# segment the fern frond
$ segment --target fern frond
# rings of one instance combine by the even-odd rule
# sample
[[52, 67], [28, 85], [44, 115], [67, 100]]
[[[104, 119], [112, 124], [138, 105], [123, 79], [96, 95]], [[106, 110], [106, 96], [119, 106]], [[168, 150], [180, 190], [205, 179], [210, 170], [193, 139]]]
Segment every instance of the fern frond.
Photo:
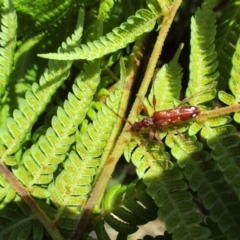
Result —
[[[217, 63], [214, 41], [216, 32], [215, 20], [215, 16], [212, 10], [216, 1], [209, 0], [211, 1], [204, 1], [201, 8], [196, 11], [195, 17], [192, 17], [191, 26], [191, 43], [190, 68], [190, 78], [186, 94], [189, 99], [190, 104], [194, 106], [205, 105], [204, 108], [209, 107], [208, 103], [214, 99], [216, 91], [215, 88], [215, 81], [218, 75], [216, 71]], [[212, 122], [205, 121], [204, 125], [200, 122], [193, 123], [189, 129], [189, 133], [180, 138], [173, 136], [172, 138], [168, 138], [167, 145], [171, 148], [171, 152], [177, 160], [181, 167], [184, 167], [186, 160], [191, 153], [199, 152], [202, 148], [202, 144], [196, 141], [197, 139], [188, 135], [194, 136], [202, 127], [201, 135], [207, 137], [205, 131], [206, 129], [210, 128]], [[224, 122], [223, 118], [221, 121]]]
[[[20, 107], [20, 112], [19, 110], [15, 110], [12, 118], [8, 118], [7, 125], [7, 129], [1, 128], [1, 139], [4, 144], [8, 149], [5, 155], [9, 155], [15, 152], [21, 146], [17, 145], [23, 140], [25, 136], [27, 131], [31, 128], [37, 117], [43, 110], [48, 102], [50, 101], [50, 98], [60, 84], [62, 79], [63, 81], [68, 75], [69, 71], [63, 72], [58, 69], [64, 68], [69, 69], [70, 65], [69, 63], [66, 65], [61, 63], [54, 66], [50, 67], [51, 71], [46, 71], [44, 75], [40, 81], [42, 86], [46, 85], [48, 80], [60, 80], [55, 84], [49, 86], [43, 90], [38, 84], [33, 84], [32, 88], [32, 92], [26, 93], [26, 100], [22, 100]], [[52, 73], [53, 72], [57, 73], [53, 78]], [[16, 116], [21, 117], [19, 122]], [[16, 129], [14, 136], [12, 134]], [[3, 162], [3, 157], [6, 157], [1, 155]]]
[[202, 162], [201, 158], [197, 161], [193, 158], [186, 162], [185, 175], [190, 182], [190, 186], [193, 191], [198, 191], [198, 197], [203, 204], [206, 209], [210, 211], [210, 217], [214, 222], [218, 223], [219, 228], [221, 232], [226, 234], [228, 239], [238, 239], [240, 231], [238, 227], [239, 223], [239, 213], [234, 211], [239, 207], [239, 201], [236, 195], [231, 187], [227, 184], [223, 178], [222, 173], [217, 169], [215, 164], [211, 161], [206, 161]]
[[25, 216], [12, 209], [4, 209], [4, 210], [0, 212], [0, 238], [3, 239], [15, 239], [19, 238], [24, 239], [30, 239], [36, 237], [38, 237], [38, 239], [42, 239], [43, 235], [43, 226], [36, 220], [34, 220], [34, 216]]
[[230, 76], [230, 71], [232, 67], [232, 58], [235, 51], [234, 45], [235, 47], [239, 38], [239, 32], [240, 18], [239, 13], [240, 9], [240, 5], [239, 1], [235, 0], [231, 1], [227, 8], [224, 10], [217, 29], [216, 44], [216, 48], [218, 55], [218, 69], [219, 74], [218, 79], [218, 89], [225, 90], [229, 80]]
[[117, 185], [111, 188], [106, 195], [104, 199], [104, 220], [113, 228], [121, 234], [126, 236], [136, 231], [137, 229], [137, 225], [141, 225], [145, 224], [149, 221], [153, 220], [157, 217], [156, 210], [157, 210], [156, 205], [154, 208], [154, 203], [152, 199], [145, 193], [146, 187], [142, 182], [133, 181], [130, 185], [126, 186]]
[[[240, 54], [240, 40], [239, 38], [236, 46], [236, 50], [233, 56], [232, 61], [233, 67], [232, 65], [231, 73], [231, 77], [229, 80], [229, 87], [233, 95], [233, 96], [223, 91], [220, 91], [219, 94], [219, 99], [223, 102], [228, 105], [235, 105], [239, 103], [240, 101], [240, 80], [239, 82], [240, 74], [240, 68], [239, 66], [240, 62], [239, 58]], [[239, 123], [240, 123], [240, 113], [235, 113], [234, 116], [234, 120]]]
[[156, 15], [149, 11], [144, 9], [137, 11], [136, 15], [130, 17], [126, 22], [122, 24], [118, 27], [112, 30], [112, 33], [108, 33], [105, 37], [100, 37], [100, 39], [92, 42], [88, 42], [87, 45], [81, 45], [80, 48], [75, 48], [73, 52], [67, 53], [57, 53], [41, 54], [37, 55], [41, 57], [59, 60], [74, 60], [81, 59], [92, 60], [101, 57], [105, 55], [116, 51], [127, 46], [127, 44], [133, 42], [136, 38], [144, 33], [152, 30], [155, 24], [156, 20], [160, 17], [160, 13]]
[[[48, 129], [45, 136], [41, 136], [37, 144], [33, 145], [30, 150], [25, 152], [22, 159], [24, 165], [12, 172], [29, 188], [32, 195], [42, 198], [44, 196], [38, 195], [43, 193], [36, 184], [42, 186], [49, 183], [53, 180], [53, 173], [57, 168], [57, 167], [65, 158], [68, 150], [75, 140], [75, 134], [80, 123], [84, 120], [96, 89], [100, 80], [99, 61], [91, 63], [89, 66], [85, 66], [85, 74], [81, 74], [76, 81], [76, 85], [73, 85], [73, 89], [74, 95], [70, 92], [68, 101], [64, 101], [64, 108], [58, 107], [57, 116], [54, 116], [52, 120], [52, 127]], [[32, 179], [26, 178], [26, 169], [30, 174], [27, 175]], [[87, 81], [85, 82], [81, 81], [83, 77]]]
[[[40, 80], [40, 85], [34, 83], [32, 86], [32, 92], [26, 92], [26, 99], [23, 99], [20, 105], [20, 110], [15, 110], [13, 114], [13, 118], [9, 118], [6, 124], [8, 126], [5, 128], [0, 128], [2, 144], [6, 146], [1, 145], [1, 162], [7, 164], [11, 166], [15, 165], [15, 171], [17, 168], [17, 162], [13, 163], [14, 157], [9, 156], [17, 151], [22, 143], [26, 137], [26, 134], [33, 125], [36, 120], [37, 116], [39, 116], [46, 106], [52, 96], [56, 90], [67, 77], [71, 66], [71, 62], [66, 61], [60, 62], [49, 61], [49, 69], [46, 70]], [[6, 194], [6, 195], [2, 204], [5, 204], [13, 199], [14, 193], [11, 198], [10, 195], [14, 190], [11, 189], [15, 186], [8, 187], [8, 183], [1, 186], [1, 192]], [[43, 197], [48, 197], [49, 193], [46, 189], [36, 186], [34, 186], [35, 195]], [[32, 179], [29, 172], [28, 173], [22, 165], [21, 166], [23, 170], [21, 175], [19, 179], [28, 184]], [[81, 21], [80, 21], [77, 29], [73, 38], [77, 44], [81, 35]], [[45, 182], [49, 181], [49, 176], [40, 175], [43, 177], [38, 182]], [[4, 171], [0, 174], [6, 174], [6, 171]], [[7, 178], [11, 177], [6, 175], [3, 177]], [[8, 192], [4, 190], [8, 188]], [[41, 157], [41, 153], [38, 157]], [[31, 167], [36, 167], [36, 165]], [[52, 173], [54, 171], [51, 169]], [[11, 161], [8, 159], [11, 158]], [[78, 19], [82, 20], [82, 18]], [[46, 171], [50, 171], [49, 169]], [[33, 174], [35, 173], [33, 170]]]
[[[186, 95], [189, 99], [190, 104], [196, 106], [200, 105], [201, 106], [205, 105], [204, 108], [209, 107], [209, 103], [214, 99], [216, 92], [215, 88], [216, 86], [215, 82], [219, 75], [217, 71], [217, 54], [215, 50], [215, 42], [216, 28], [215, 24], [216, 22], [215, 15], [212, 10], [216, 1], [209, 0], [211, 1], [206, 1], [202, 4], [202, 8], [198, 8], [194, 18], [192, 16], [191, 25], [191, 40], [190, 69], [190, 77], [187, 90]], [[203, 125], [201, 122], [194, 122], [189, 129], [189, 135], [193, 135], [200, 131]]]
[[[53, 2], [49, 0], [47, 3], [39, 1], [40, 2], [34, 2], [27, 0], [22, 1], [16, 1], [16, 8], [22, 24], [20, 26], [20, 35], [23, 33], [27, 33], [27, 36], [23, 36], [26, 38], [32, 37], [34, 33], [35, 34], [43, 31], [46, 29], [46, 26], [53, 27], [56, 22], [63, 18], [71, 9], [72, 1], [70, 0], [57, 0]], [[78, 7], [75, 1], [75, 7]]]
[[103, 104], [97, 113], [96, 117], [88, 127], [87, 132], [83, 132], [79, 137], [79, 141], [77, 142], [76, 149], [70, 152], [69, 157], [64, 163], [64, 170], [56, 177], [55, 183], [51, 183], [48, 189], [51, 193], [50, 199], [58, 209], [57, 219], [64, 215], [69, 211], [75, 214], [78, 214], [82, 212], [82, 206], [84, 206], [88, 197], [88, 195], [91, 190], [91, 185], [97, 172], [98, 166], [107, 160], [101, 160], [101, 155], [102, 155], [110, 137], [111, 133], [118, 118], [115, 112], [118, 112], [124, 88], [125, 81], [120, 81], [117, 89], [109, 95], [106, 102], [107, 106]]
[[[0, 230], [0, 239], [11, 239], [11, 234], [15, 234], [12, 236], [16, 236], [17, 232], [22, 233], [22, 239], [42, 239], [45, 230], [43, 226], [36, 217], [32, 212], [28, 205], [22, 201], [20, 197], [16, 196], [14, 200], [4, 209], [0, 211], [0, 219], [1, 223]], [[51, 219], [57, 212], [50, 206], [42, 201], [36, 200], [41, 209], [48, 213], [48, 215]], [[62, 239], [59, 234], [56, 239]], [[58, 235], [52, 234], [53, 237]], [[23, 235], [27, 232], [27, 236]], [[12, 239], [16, 239], [19, 237], [15, 237]], [[25, 226], [26, 223], [29, 226]], [[26, 231], [23, 230], [26, 228]]]
[[2, 18], [1, 19], [1, 32], [0, 39], [1, 43], [0, 54], [0, 71], [1, 75], [0, 80], [0, 100], [5, 93], [5, 89], [8, 83], [14, 60], [14, 52], [16, 45], [16, 41], [17, 21], [17, 17], [11, 0], [4, 0], [2, 9], [1, 14]]
[[233, 188], [240, 199], [239, 177], [240, 177], [239, 173], [240, 169], [240, 168], [238, 160], [240, 152], [239, 151], [239, 137], [235, 135], [232, 135], [233, 132], [234, 134], [236, 130], [233, 126], [229, 125], [224, 128], [225, 127], [221, 127], [221, 131], [215, 132], [214, 136], [212, 136], [210, 144], [209, 144], [213, 150], [212, 153], [213, 158], [217, 161], [217, 165], [219, 168], [224, 174], [226, 181], [233, 186]]
[[[0, 128], [2, 142], [7, 148], [6, 152], [1, 156], [1, 162], [3, 162], [6, 156], [15, 153], [20, 146], [19, 144], [25, 137], [27, 132], [32, 126], [36, 120], [36, 119], [44, 109], [52, 96], [56, 90], [67, 77], [72, 63], [68, 61], [63, 61], [59, 62], [55, 61], [49, 61], [49, 69], [45, 70], [44, 74], [40, 79], [40, 86], [36, 82], [32, 86], [32, 92], [28, 92], [26, 95], [26, 99], [23, 99], [20, 105], [20, 110], [15, 110], [13, 114], [13, 118], [9, 118], [7, 122], [7, 128]], [[72, 36], [72, 41], [69, 37], [68, 41], [77, 44], [81, 35], [82, 29], [82, 19], [81, 16], [75, 33]], [[63, 44], [62, 50], [67, 51], [67, 45]], [[14, 131], [17, 131], [17, 134], [12, 135]]]
[[158, 178], [155, 178], [152, 182], [148, 183], [147, 193], [152, 196], [156, 204], [159, 208], [158, 213], [159, 217], [165, 222], [168, 232], [173, 234], [173, 239], [207, 239], [210, 235], [210, 231], [206, 228], [200, 226], [200, 224], [203, 220], [203, 216], [199, 213], [196, 213], [197, 207], [192, 201], [193, 196], [190, 192], [186, 191], [188, 187], [186, 183], [183, 180], [183, 176], [180, 171], [176, 169], [166, 170], [161, 173]]
[[213, 84], [218, 77], [217, 68], [217, 54], [215, 50], [215, 46], [214, 42], [216, 33], [216, 28], [215, 23], [216, 21], [214, 12], [212, 10], [215, 4], [215, 0], [211, 0], [207, 1], [203, 1], [202, 8], [198, 8], [195, 15], [191, 20], [191, 40], [190, 69], [190, 77], [187, 91], [186, 95], [187, 97], [191, 96], [195, 93], [205, 90], [206, 92], [194, 97], [189, 100], [190, 104], [196, 106], [205, 102], [211, 101], [215, 96], [216, 90], [215, 92], [213, 88]]
[[[239, 151], [239, 141], [238, 137], [233, 135], [236, 131], [236, 129], [233, 125], [227, 124], [231, 121], [231, 117], [217, 117], [219, 118], [209, 119], [202, 128], [201, 135], [208, 140], [207, 141], [208, 146], [212, 149], [212, 156], [215, 161], [217, 161], [217, 167], [223, 172], [225, 179], [233, 188], [238, 197], [240, 198], [239, 177], [240, 177], [239, 172], [240, 170], [238, 160], [240, 152]], [[229, 104], [230, 103], [229, 98], [235, 102], [234, 97], [222, 91], [219, 94], [219, 98], [225, 101]], [[233, 92], [238, 93], [234, 90], [238, 89], [238, 85], [233, 78], [229, 80], [235, 88], [234, 88]], [[233, 68], [232, 72], [234, 73], [235, 71]]]
[[[181, 81], [183, 73], [182, 72], [182, 68], [178, 62], [179, 57], [182, 49], [183, 48], [183, 44], [181, 44], [175, 54], [173, 58], [168, 64], [164, 64], [161, 69], [157, 72], [156, 76], [153, 82], [153, 85], [148, 96], [148, 99], [151, 106], [153, 106], [152, 108], [148, 108], [148, 112], [151, 116], [152, 115], [154, 111], [158, 111], [162, 110], [171, 109], [175, 107], [175, 102], [173, 101], [179, 100], [179, 98], [181, 90]], [[156, 97], [155, 102], [156, 102], [154, 107], [153, 105], [154, 99], [152, 98]], [[150, 105], [145, 101], [146, 106]], [[162, 93], [162, 89], [164, 89], [164, 93]]]

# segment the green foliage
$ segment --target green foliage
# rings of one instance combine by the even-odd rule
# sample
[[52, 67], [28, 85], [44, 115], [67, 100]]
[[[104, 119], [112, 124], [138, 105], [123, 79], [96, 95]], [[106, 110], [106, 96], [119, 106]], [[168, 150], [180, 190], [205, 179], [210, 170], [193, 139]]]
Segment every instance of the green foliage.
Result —
[[75, 48], [73, 52], [61, 54], [39, 54], [39, 56], [52, 59], [65, 60], [65, 59], [72, 60], [83, 59], [92, 60], [98, 58], [122, 48], [126, 47], [130, 43], [134, 41], [137, 37], [141, 35], [145, 32], [148, 32], [152, 30], [155, 24], [155, 21], [160, 17], [159, 15], [155, 16], [155, 14], [149, 11], [145, 10], [139, 10], [135, 16], [131, 16], [126, 23], [121, 24], [120, 27], [114, 28], [111, 33], [109, 33], [104, 37], [100, 37], [100, 39], [92, 42], [88, 42], [87, 45], [83, 44], [79, 48]]
[[[143, 0], [134, 2], [123, 0], [87, 1], [61, 0], [55, 1], [1, 0], [0, 65], [1, 72], [0, 89], [1, 104], [0, 126], [0, 239], [113, 239], [109, 232], [114, 229], [119, 239], [156, 239], [190, 240], [221, 239], [238, 239], [240, 234], [239, 226], [240, 190], [240, 139], [238, 135], [240, 118], [240, 76], [239, 1], [233, 1], [227, 6], [215, 6], [215, 0], [196, 1], [191, 9], [183, 3], [179, 9], [180, 0], [170, 1]], [[153, 235], [153, 231], [136, 237], [137, 230], [159, 218], [164, 223], [166, 230]], [[177, 50], [173, 47], [185, 32], [182, 24], [189, 22], [190, 36], [184, 43], [178, 42]], [[132, 103], [130, 99], [131, 92], [140, 87], [127, 121], [124, 115]], [[172, 26], [179, 31], [168, 31], [178, 9], [178, 16]], [[140, 63], [143, 57], [149, 59], [149, 51], [153, 51], [148, 64]], [[162, 51], [161, 66], [155, 66]], [[128, 169], [135, 169], [130, 181]], [[123, 154], [128, 163], [118, 161]], [[183, 109], [190, 110], [191, 114], [183, 115]], [[185, 64], [190, 52], [189, 69]], [[145, 47], [155, 46], [145, 53]], [[190, 20], [188, 10], [193, 12]]]
[[[146, 190], [146, 186], [141, 182], [134, 181], [126, 187], [119, 184], [111, 188], [106, 195], [103, 202], [104, 215], [104, 219], [108, 224], [119, 232], [118, 239], [122, 239], [126, 238], [128, 234], [134, 233], [138, 228], [137, 226], [145, 224], [150, 221], [154, 220], [157, 216], [157, 208], [154, 203], [153, 199], [147, 195]], [[106, 237], [100, 237], [100, 230], [102, 233], [103, 228], [97, 228], [96, 231], [99, 239], [106, 239]]]
[[16, 14], [14, 10], [14, 8], [11, 2], [5, 1], [3, 3], [1, 14], [2, 15], [1, 22], [1, 46], [2, 46], [0, 50], [0, 70], [1, 74], [0, 91], [0, 99], [4, 95], [6, 86], [7, 85], [9, 81], [9, 77], [12, 70], [13, 61], [15, 46], [16, 48], [16, 33], [17, 25]]
[[237, 1], [232, 1], [229, 5], [225, 12], [223, 10], [223, 15], [221, 19], [221, 21], [218, 25], [217, 30], [216, 42], [216, 46], [218, 57], [218, 69], [217, 69], [219, 73], [218, 81], [218, 85], [220, 90], [225, 90], [226, 86], [228, 83], [228, 79], [230, 78], [230, 74], [232, 70], [232, 58], [235, 51], [235, 47], [239, 38], [238, 34], [240, 19], [238, 12], [239, 10], [239, 2]]

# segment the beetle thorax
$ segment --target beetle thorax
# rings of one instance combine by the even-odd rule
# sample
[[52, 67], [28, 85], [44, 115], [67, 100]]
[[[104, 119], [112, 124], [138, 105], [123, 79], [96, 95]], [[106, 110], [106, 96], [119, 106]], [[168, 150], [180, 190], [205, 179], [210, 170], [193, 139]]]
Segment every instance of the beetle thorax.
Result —
[[147, 128], [153, 126], [153, 121], [152, 117], [147, 117], [145, 118], [139, 122], [133, 124], [132, 126], [132, 130], [135, 131], [140, 131], [141, 128]]

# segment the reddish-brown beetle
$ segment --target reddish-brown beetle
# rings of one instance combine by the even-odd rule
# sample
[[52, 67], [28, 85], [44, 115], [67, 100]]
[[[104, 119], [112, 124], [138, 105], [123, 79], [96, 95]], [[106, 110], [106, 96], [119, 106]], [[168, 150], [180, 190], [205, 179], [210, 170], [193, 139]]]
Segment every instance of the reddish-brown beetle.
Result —
[[177, 108], [167, 110], [157, 111], [151, 116], [145, 118], [140, 121], [133, 124], [132, 125], [131, 129], [133, 130], [131, 131], [137, 132], [144, 128], [158, 129], [160, 130], [164, 128], [171, 127], [175, 127], [173, 126], [179, 125], [185, 122], [195, 118], [199, 115], [200, 111], [199, 107], [193, 106], [185, 106]]

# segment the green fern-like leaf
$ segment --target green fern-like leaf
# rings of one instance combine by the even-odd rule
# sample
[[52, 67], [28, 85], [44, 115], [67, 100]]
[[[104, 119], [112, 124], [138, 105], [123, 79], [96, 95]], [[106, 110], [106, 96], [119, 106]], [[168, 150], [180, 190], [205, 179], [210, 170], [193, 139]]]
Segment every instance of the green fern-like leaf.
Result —
[[224, 172], [224, 175], [227, 182], [232, 185], [238, 197], [240, 198], [239, 183], [239, 162], [238, 164], [239, 149], [238, 144], [239, 146], [239, 137], [232, 135], [231, 137], [231, 134], [235, 132], [236, 129], [232, 126], [228, 126], [228, 128], [222, 128], [222, 131], [220, 131], [216, 132], [215, 137], [212, 136], [211, 143], [211, 145], [209, 144], [213, 150], [212, 152], [213, 158], [217, 161], [219, 169]]
[[0, 230], [0, 238], [3, 239], [18, 239], [16, 238], [27, 239], [34, 238], [34, 235], [38, 239], [42, 239], [43, 235], [43, 228], [41, 224], [36, 220], [33, 220], [33, 216], [30, 216], [26, 217], [22, 214], [10, 209], [6, 209], [0, 212], [0, 221], [1, 225]]
[[[53, 173], [57, 168], [57, 167], [65, 158], [68, 150], [75, 140], [75, 135], [78, 127], [84, 119], [89, 108], [95, 91], [98, 85], [100, 78], [99, 65], [98, 61], [88, 66], [85, 67], [85, 71], [89, 76], [93, 76], [92, 78], [88, 78], [88, 76], [79, 76], [76, 81], [76, 85], [73, 85], [73, 91], [75, 95], [70, 92], [68, 101], [65, 101], [63, 108], [58, 108], [57, 115], [52, 120], [52, 127], [47, 130], [46, 136], [41, 136], [37, 144], [32, 146], [30, 152], [27, 151], [23, 156], [24, 168], [32, 174], [31, 180], [22, 176], [26, 176], [25, 170], [21, 168], [14, 170], [14, 174], [30, 189], [32, 194], [41, 198], [42, 191], [34, 185], [42, 185], [50, 183], [53, 179]], [[81, 79], [83, 77], [88, 80], [84, 83]], [[91, 70], [95, 68], [95, 72]], [[81, 107], [85, 105], [85, 109]]]
[[[219, 93], [219, 97], [221, 101], [228, 105], [235, 105], [239, 103], [240, 101], [239, 92], [240, 94], [240, 88], [239, 79], [240, 75], [239, 73], [240, 69], [239, 66], [240, 62], [239, 58], [240, 54], [240, 41], [239, 39], [236, 46], [236, 50], [233, 56], [232, 62], [233, 66], [231, 70], [231, 77], [229, 81], [229, 87], [233, 95], [233, 96], [223, 91], [220, 91]], [[234, 120], [239, 123], [240, 121], [240, 113], [235, 113], [234, 116]]]
[[[48, 0], [47, 4], [43, 2], [33, 2], [29, 0], [25, 0], [23, 1], [16, 1], [15, 5], [22, 24], [20, 26], [20, 35], [27, 33], [24, 37], [29, 38], [33, 36], [38, 34], [46, 28], [46, 26], [54, 27], [54, 24], [60, 19], [62, 19], [71, 8], [73, 3], [69, 0], [57, 0], [53, 2]], [[75, 2], [75, 7], [78, 7]]]
[[69, 211], [76, 214], [81, 213], [82, 207], [85, 203], [91, 190], [91, 185], [97, 172], [97, 169], [101, 162], [100, 160], [111, 134], [113, 128], [118, 118], [114, 112], [118, 112], [124, 88], [124, 81], [118, 83], [118, 88], [111, 94], [107, 100], [106, 105], [102, 105], [95, 118], [92, 123], [88, 127], [87, 132], [84, 132], [80, 135], [79, 140], [76, 145], [76, 150], [71, 151], [68, 158], [64, 163], [64, 170], [56, 177], [55, 183], [51, 183], [48, 189], [51, 193], [51, 200], [59, 210], [58, 217], [65, 214]]
[[[216, 91], [215, 88], [215, 81], [218, 75], [216, 71], [217, 65], [217, 56], [215, 50], [214, 40], [216, 32], [215, 17], [212, 8], [214, 7], [215, 1], [204, 1], [201, 8], [196, 11], [195, 17], [192, 18], [191, 25], [191, 41], [190, 70], [190, 78], [186, 95], [190, 104], [202, 108], [209, 107], [211, 102], [215, 96]], [[201, 151], [202, 147], [201, 143], [197, 142], [197, 139], [192, 136], [202, 129], [201, 135], [206, 137], [207, 130], [212, 125], [206, 121], [204, 124], [197, 122], [191, 126], [188, 132], [179, 137], [169, 136], [166, 143], [171, 149], [172, 155], [177, 159], [179, 166], [184, 167], [186, 161], [191, 154]], [[208, 26], [204, 27], [206, 23]], [[210, 21], [211, 25], [208, 25]]]
[[155, 22], [161, 15], [156, 15], [147, 10], [139, 10], [134, 17], [132, 15], [125, 24], [124, 23], [119, 27], [112, 30], [112, 33], [108, 33], [105, 37], [100, 37], [100, 39], [92, 42], [88, 42], [87, 45], [81, 45], [81, 48], [75, 48], [73, 52], [69, 53], [57, 54], [52, 53], [46, 54], [39, 54], [40, 57], [42, 57], [61, 60], [65, 59], [70, 60], [82, 59], [91, 60], [98, 58], [122, 48], [126, 47], [129, 43], [133, 42], [136, 38], [144, 33], [152, 30], [155, 24]]
[[[211, 0], [210, 1], [206, 1], [202, 4], [202, 8], [198, 8], [194, 18], [192, 16], [191, 25], [191, 40], [190, 69], [190, 77], [187, 91], [186, 95], [189, 97], [195, 93], [202, 92], [197, 96], [195, 96], [189, 99], [190, 104], [196, 106], [214, 99], [216, 91], [208, 91], [213, 89], [213, 82], [217, 79], [218, 75], [216, 70], [217, 66], [217, 60], [216, 62], [217, 55], [215, 50], [215, 46], [214, 41], [216, 33], [215, 19], [215, 15], [212, 10], [216, 2]], [[206, 93], [203, 93], [204, 89]]]
[[[24, 99], [20, 105], [20, 113], [17, 109], [13, 115], [13, 119], [10, 117], [7, 123], [8, 128], [0, 128], [2, 142], [8, 148], [4, 155], [1, 156], [1, 161], [4, 161], [5, 156], [9, 155], [17, 151], [20, 146], [19, 143], [23, 140], [25, 136], [27, 131], [31, 128], [37, 117], [44, 109], [46, 105], [50, 100], [51, 95], [52, 96], [63, 80], [65, 80], [69, 74], [69, 70], [71, 66], [71, 62], [65, 61], [59, 62], [53, 61], [49, 61], [49, 69], [45, 71], [43, 75], [40, 79], [40, 85], [36, 84], [36, 83], [32, 85], [32, 92], [26, 93], [26, 99]], [[78, 28], [72, 38], [73, 38], [75, 43], [78, 42], [81, 35], [81, 28], [82, 20], [80, 17]], [[16, 136], [11, 136], [17, 126], [19, 130]], [[17, 121], [16, 116], [21, 117], [21, 121]]]
[[3, 3], [2, 11], [1, 12], [2, 16], [1, 23], [1, 31], [0, 36], [1, 40], [0, 57], [0, 70], [1, 74], [0, 83], [0, 97], [1, 99], [5, 92], [5, 89], [9, 81], [9, 77], [12, 69], [14, 55], [14, 51], [16, 46], [16, 37], [17, 23], [17, 19], [15, 11], [11, 0], [5, 0]]
[[183, 180], [183, 176], [180, 171], [175, 169], [171, 170], [163, 171], [159, 177], [155, 179], [150, 183], [147, 183], [148, 187], [147, 192], [153, 197], [155, 202], [159, 208], [158, 214], [160, 218], [164, 220], [166, 226], [169, 233], [173, 233], [173, 239], [183, 239], [184, 235], [188, 239], [193, 239], [197, 237], [199, 239], [207, 239], [208, 236], [210, 236], [210, 231], [206, 228], [201, 227], [200, 224], [203, 220], [203, 216], [199, 213], [196, 213], [197, 206], [192, 203], [191, 201], [193, 197], [187, 190], [188, 186]]
[[203, 203], [205, 208], [210, 211], [210, 216], [213, 221], [218, 223], [219, 228], [222, 233], [226, 233], [228, 239], [238, 239], [239, 233], [239, 229], [237, 226], [239, 223], [239, 214], [233, 213], [234, 209], [238, 208], [239, 202], [236, 195], [231, 187], [225, 182], [223, 177], [220, 171], [215, 166], [212, 161], [198, 162], [193, 158], [189, 162], [188, 160], [185, 170], [185, 174], [190, 182], [190, 186], [193, 190], [198, 192], [198, 197]]
[[[152, 105], [152, 109], [148, 108], [148, 111], [149, 115], [153, 115], [153, 111], [158, 111], [162, 110], [171, 109], [175, 107], [175, 102], [173, 101], [179, 100], [180, 93], [181, 89], [182, 69], [178, 62], [179, 57], [182, 49], [183, 48], [183, 44], [181, 44], [176, 53], [174, 57], [169, 63], [162, 66], [161, 70], [157, 73], [155, 78], [149, 95], [148, 98], [150, 105]], [[165, 93], [161, 95], [161, 89], [164, 89]], [[153, 105], [154, 99], [152, 98], [156, 97], [155, 102], [156, 102], [154, 107]], [[146, 106], [148, 106], [147, 102], [145, 101]]]
[[[19, 177], [19, 180], [26, 185], [32, 186], [29, 188], [33, 195], [39, 196], [43, 198], [49, 196], [49, 192], [45, 189], [33, 184], [37, 183], [40, 184], [49, 182], [53, 178], [52, 173], [56, 168], [50, 166], [46, 169], [40, 168], [42, 162], [39, 159], [46, 160], [46, 157], [40, 149], [33, 147], [32, 152], [34, 152], [34, 159], [37, 159], [40, 164], [39, 166], [28, 152], [27, 150], [25, 157], [25, 164], [27, 165], [27, 169], [31, 169], [32, 173], [28, 172], [22, 163], [17, 167], [17, 163], [13, 156], [9, 156], [17, 151], [26, 137], [26, 134], [33, 125], [37, 118], [44, 109], [50, 100], [50, 98], [63, 81], [68, 76], [71, 63], [66, 61], [58, 62], [49, 61], [49, 69], [46, 70], [40, 80], [40, 85], [34, 83], [32, 86], [32, 92], [26, 92], [26, 99], [21, 100], [20, 110], [15, 110], [13, 114], [13, 118], [9, 118], [6, 124], [7, 128], [0, 128], [2, 144], [5, 144], [1, 146], [1, 162], [7, 164], [14, 167], [15, 174]], [[9, 189], [8, 183], [5, 185], [1, 185], [1, 192], [6, 194], [2, 203], [5, 204], [13, 199], [14, 196], [12, 188]], [[78, 27], [73, 38], [76, 44], [78, 42], [81, 34], [81, 28], [82, 18], [80, 18]], [[39, 174], [34, 176], [36, 181], [32, 181], [32, 179], [37, 170]], [[68, 41], [72, 42], [70, 38]], [[38, 170], [41, 169], [42, 172]]]
[[240, 22], [239, 11], [240, 8], [239, 1], [233, 0], [224, 11], [217, 29], [216, 45], [216, 49], [218, 54], [218, 69], [219, 74], [218, 79], [218, 89], [225, 90], [229, 80], [230, 76], [230, 71], [232, 67], [232, 58], [235, 51], [234, 45], [236, 46], [239, 36], [239, 26]]

